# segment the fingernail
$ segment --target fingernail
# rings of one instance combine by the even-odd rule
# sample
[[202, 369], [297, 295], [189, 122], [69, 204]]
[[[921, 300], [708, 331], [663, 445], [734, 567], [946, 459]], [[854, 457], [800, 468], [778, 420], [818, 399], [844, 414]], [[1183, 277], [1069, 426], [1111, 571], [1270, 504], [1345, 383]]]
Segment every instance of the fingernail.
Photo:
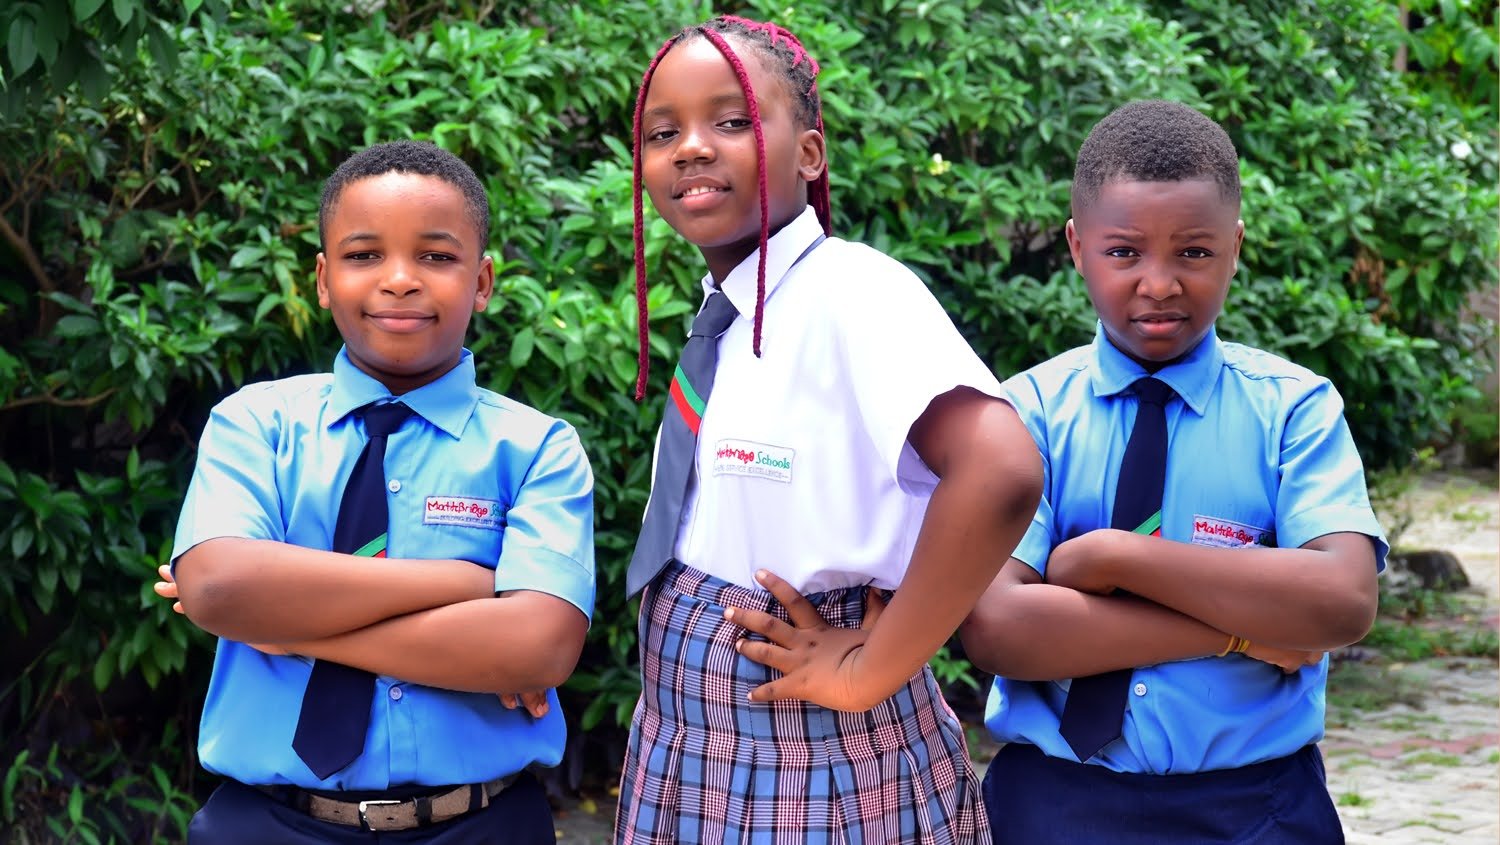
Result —
[[756, 571], [755, 576], [757, 580], [763, 582], [767, 580], [770, 574], [767, 570], [760, 569]]

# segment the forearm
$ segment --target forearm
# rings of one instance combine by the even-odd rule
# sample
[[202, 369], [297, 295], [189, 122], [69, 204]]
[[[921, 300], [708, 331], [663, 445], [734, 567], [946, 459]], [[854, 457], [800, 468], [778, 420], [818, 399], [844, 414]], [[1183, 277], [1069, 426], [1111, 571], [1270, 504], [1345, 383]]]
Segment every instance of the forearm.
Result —
[[368, 558], [304, 548], [280, 542], [219, 537], [197, 545], [179, 558], [175, 572], [184, 611], [197, 626], [217, 635], [244, 642], [276, 643], [318, 639], [359, 629], [394, 617], [493, 595], [493, 571], [465, 561]]
[[[1112, 531], [1107, 567], [1115, 586], [1188, 615], [1214, 628], [1274, 647], [1327, 651], [1359, 640], [1370, 628], [1376, 604], [1374, 553], [1338, 556], [1312, 546], [1286, 549], [1228, 549], [1195, 545]], [[1368, 540], [1357, 535], [1329, 535], [1350, 538], [1355, 543]]]
[[889, 606], [874, 627], [860, 657], [870, 675], [870, 689], [890, 695], [930, 660], [961, 624], [1025, 532], [1035, 507], [1030, 477], [987, 472], [987, 478], [965, 478], [963, 473], [953, 472], [935, 488], [907, 571]]
[[556, 597], [532, 592], [518, 592], [415, 612], [332, 637], [285, 645], [289, 651], [318, 659], [330, 660], [414, 683], [458, 691], [504, 693], [535, 691], [560, 686], [574, 670], [587, 632], [587, 618], [573, 606]]
[[[1228, 635], [1184, 614], [1139, 598], [1098, 596], [1043, 583], [1007, 584], [997, 579], [959, 631], [967, 656], [979, 669], [1016, 680], [1055, 680], [1217, 654], [1224, 649]], [[1006, 566], [1026, 566], [1016, 560]]]

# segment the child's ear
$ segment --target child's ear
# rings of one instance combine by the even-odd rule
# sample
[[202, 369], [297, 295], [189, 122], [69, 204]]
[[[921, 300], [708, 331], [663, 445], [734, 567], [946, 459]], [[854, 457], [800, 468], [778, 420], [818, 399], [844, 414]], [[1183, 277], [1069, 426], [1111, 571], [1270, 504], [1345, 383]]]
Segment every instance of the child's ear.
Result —
[[315, 266], [316, 289], [319, 306], [326, 309], [330, 308], [330, 301], [326, 277], [326, 258], [324, 252], [319, 252], [316, 257]]
[[494, 278], [494, 265], [492, 257], [488, 255], [484, 255], [479, 266], [474, 303], [474, 309], [476, 313], [484, 310], [493, 292]]
[[798, 137], [798, 148], [799, 152], [798, 165], [799, 174], [804, 181], [813, 182], [825, 171], [827, 165], [825, 140], [822, 134], [815, 129], [803, 130]]
[[1237, 273], [1239, 263], [1239, 259], [1244, 237], [1244, 224], [1242, 219], [1237, 221], [1234, 254], [1234, 268]]
[[1065, 233], [1074, 266], [1079, 273], [1083, 272], [1082, 268], [1081, 253], [1081, 243], [1077, 234], [1074, 218], [1069, 218], [1065, 227]]

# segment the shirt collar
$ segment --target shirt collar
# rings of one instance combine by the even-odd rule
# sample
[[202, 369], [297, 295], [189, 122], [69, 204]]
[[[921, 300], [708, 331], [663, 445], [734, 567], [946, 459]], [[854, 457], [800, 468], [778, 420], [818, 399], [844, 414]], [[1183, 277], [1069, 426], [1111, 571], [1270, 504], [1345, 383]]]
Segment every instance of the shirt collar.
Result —
[[1094, 339], [1091, 379], [1095, 397], [1115, 395], [1125, 390], [1141, 377], [1152, 376], [1168, 384], [1196, 414], [1202, 416], [1217, 384], [1224, 359], [1222, 347], [1216, 336], [1216, 328], [1212, 327], [1202, 340], [1182, 359], [1150, 374], [1138, 363], [1119, 350], [1107, 337], [1102, 322], [1098, 322]]
[[329, 426], [336, 423], [358, 408], [381, 399], [399, 399], [427, 421], [456, 439], [460, 437], [478, 402], [479, 396], [472, 353], [465, 348], [457, 365], [434, 381], [398, 397], [392, 395], [383, 384], [358, 368], [348, 356], [347, 349], [342, 347], [335, 360], [333, 370], [333, 386], [327, 400]]
[[[808, 246], [812, 244], [823, 231], [814, 210], [809, 206], [770, 238], [767, 245], [766, 282], [765, 298], [768, 302], [792, 265]], [[753, 320], [756, 307], [759, 248], [733, 269], [720, 288], [728, 297], [740, 315]], [[710, 274], [702, 279], [705, 298], [715, 291]]]

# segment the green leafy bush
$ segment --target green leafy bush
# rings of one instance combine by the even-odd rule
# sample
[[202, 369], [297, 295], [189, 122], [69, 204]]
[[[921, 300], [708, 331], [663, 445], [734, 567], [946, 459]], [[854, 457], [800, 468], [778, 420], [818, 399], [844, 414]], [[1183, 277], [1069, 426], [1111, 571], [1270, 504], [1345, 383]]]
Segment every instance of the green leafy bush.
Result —
[[[311, 278], [319, 180], [353, 149], [389, 138], [429, 138], [471, 161], [490, 190], [498, 296], [470, 333], [483, 383], [568, 419], [580, 428], [598, 479], [599, 608], [584, 661], [565, 693], [573, 717], [605, 746], [636, 697], [634, 610], [622, 600], [623, 573], [646, 496], [658, 402], [633, 403], [635, 312], [631, 298], [629, 112], [647, 58], [676, 26], [708, 17], [708, 5], [680, 0], [324, 4], [310, 0], [168, 3], [157, 0], [34, 2], [0, 8], [7, 39], [0, 52], [0, 524], [0, 605], [16, 632], [0, 691], [0, 735], [23, 821], [123, 841], [178, 836], [179, 789], [191, 789], [191, 704], [201, 700], [210, 644], [150, 593], [153, 568], [165, 560], [195, 441], [210, 405], [243, 382], [327, 368], [338, 338], [316, 307]], [[1126, 99], [1163, 96], [1201, 107], [1227, 127], [1243, 154], [1247, 247], [1220, 334], [1277, 350], [1332, 377], [1346, 396], [1355, 437], [1371, 465], [1404, 464], [1416, 448], [1441, 439], [1487, 368], [1476, 344], [1492, 327], [1463, 325], [1459, 312], [1470, 291], [1495, 283], [1496, 174], [1494, 9], [1459, 3], [1411, 3], [1426, 23], [1409, 34], [1386, 1], [1229, 3], [814, 0], [791, 8], [760, 1], [741, 11], [787, 23], [822, 62], [837, 232], [892, 253], [928, 281], [981, 354], [1004, 376], [1089, 339], [1094, 318], [1061, 238], [1074, 153], [1090, 126]], [[654, 397], [658, 397], [697, 299], [698, 255], [654, 217], [648, 219]], [[944, 656], [944, 677], [962, 690], [966, 664]], [[1414, 62], [1395, 70], [1403, 46]]]

